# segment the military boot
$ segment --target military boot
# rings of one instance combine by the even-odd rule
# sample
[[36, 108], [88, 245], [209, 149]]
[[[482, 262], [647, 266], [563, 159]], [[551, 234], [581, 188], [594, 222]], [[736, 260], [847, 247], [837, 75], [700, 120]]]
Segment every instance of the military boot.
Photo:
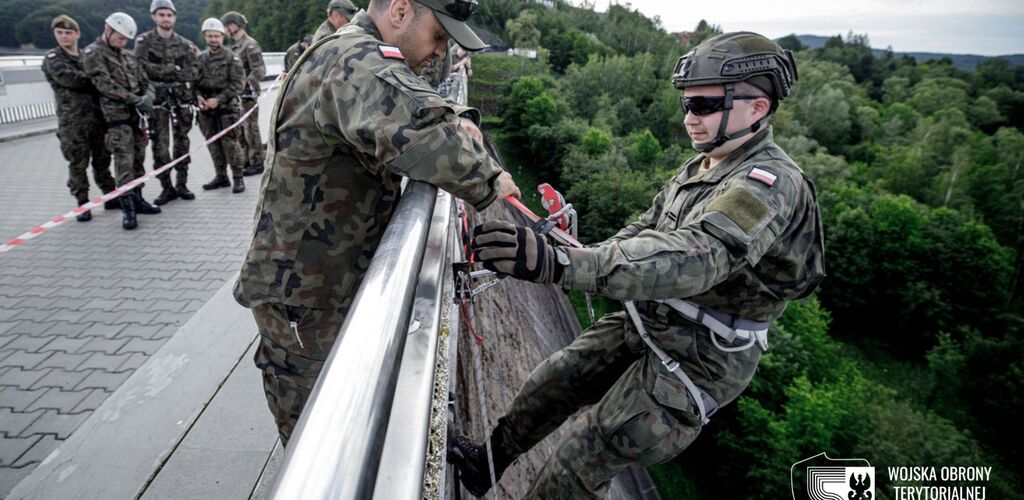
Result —
[[[448, 440], [447, 461], [458, 468], [461, 481], [465, 488], [476, 497], [483, 497], [492, 486], [485, 444], [476, 444], [463, 436], [453, 436]], [[515, 459], [502, 449], [492, 443], [491, 450], [494, 461], [495, 478], [500, 479], [503, 473]]]
[[153, 206], [143, 198], [141, 186], [135, 188], [132, 193], [134, 197], [134, 207], [136, 212], [140, 214], [152, 215], [153, 214], [160, 214], [162, 210], [158, 207]]
[[[92, 217], [91, 210], [86, 210], [76, 215], [76, 220], [80, 222], [85, 222], [90, 221]], [[78, 206], [81, 206], [87, 204], [89, 200], [78, 200]]]
[[184, 183], [179, 183], [176, 189], [178, 197], [184, 200], [195, 200], [195, 194], [188, 189]]
[[217, 174], [215, 178], [208, 183], [203, 185], [202, 188], [205, 190], [212, 190], [225, 187], [230, 187], [231, 183], [225, 174]]
[[245, 191], [245, 187], [243, 177], [234, 177], [233, 181], [232, 193], [241, 193]]
[[178, 198], [178, 194], [171, 183], [169, 177], [167, 178], [162, 178], [161, 181], [162, 190], [159, 196], [154, 200], [153, 205], [161, 206], [170, 202]]
[[120, 206], [123, 214], [122, 223], [122, 227], [127, 230], [131, 230], [137, 228], [137, 221], [134, 200], [134, 193], [128, 193], [120, 197]]
[[264, 172], [265, 168], [263, 164], [257, 165], [246, 165], [242, 170], [242, 174], [245, 176], [249, 176], [261, 174]]
[[[105, 202], [104, 203], [104, 209], [107, 210], [117, 209], [121, 209], [121, 197], [116, 197]], [[103, 193], [105, 194], [109, 193], [111, 191], [107, 191]]]

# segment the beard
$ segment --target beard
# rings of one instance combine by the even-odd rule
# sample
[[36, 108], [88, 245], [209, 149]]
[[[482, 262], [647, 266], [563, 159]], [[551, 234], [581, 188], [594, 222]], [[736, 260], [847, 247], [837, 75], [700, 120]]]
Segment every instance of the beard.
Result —
[[434, 57], [430, 57], [425, 60], [415, 61], [408, 58], [408, 54], [415, 54], [418, 52], [415, 37], [418, 26], [422, 21], [424, 12], [416, 11], [413, 21], [406, 29], [397, 34], [396, 39], [396, 44], [404, 55], [407, 57], [406, 61], [411, 70], [417, 75], [421, 75], [426, 66]]

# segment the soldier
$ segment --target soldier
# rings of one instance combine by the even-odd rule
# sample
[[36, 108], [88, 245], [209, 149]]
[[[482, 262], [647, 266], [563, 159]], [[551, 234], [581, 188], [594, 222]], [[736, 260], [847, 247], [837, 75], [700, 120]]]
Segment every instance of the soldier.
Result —
[[477, 4], [460, 0], [372, 0], [367, 12], [359, 12], [350, 24], [307, 50], [286, 78], [274, 109], [270, 140], [271, 162], [257, 207], [255, 233], [235, 287], [236, 301], [252, 310], [261, 335], [255, 362], [263, 371], [264, 388], [283, 443], [287, 443], [305, 402], [337, 336], [356, 291], [397, 204], [402, 176], [437, 185], [481, 209], [502, 197], [520, 194], [510, 176], [486, 153], [478, 127], [479, 111], [448, 103], [416, 76], [432, 58], [443, 55], [449, 33], [466, 46], [484, 46], [465, 23]]
[[306, 49], [310, 46], [312, 37], [311, 35], [306, 35], [303, 39], [297, 42], [288, 48], [284, 60], [284, 68], [283, 73], [287, 73]]
[[[475, 227], [474, 255], [488, 268], [513, 277], [595, 293], [626, 301], [626, 311], [604, 316], [567, 347], [548, 358], [533, 371], [490, 436], [495, 476], [584, 406], [593, 404], [573, 421], [530, 488], [528, 498], [602, 498], [611, 479], [629, 463], [650, 466], [676, 457], [695, 439], [714, 410], [735, 400], [750, 382], [767, 341], [767, 326], [781, 315], [789, 300], [809, 296], [824, 276], [821, 221], [814, 186], [795, 163], [774, 143], [767, 122], [798, 76], [792, 54], [767, 38], [747, 31], [714, 36], [680, 59], [672, 82], [681, 90], [686, 129], [699, 155], [685, 163], [680, 172], [666, 184], [646, 213], [608, 240], [588, 248], [553, 248], [531, 229], [497, 221]], [[484, 447], [457, 436], [449, 445], [449, 459], [461, 469], [463, 485], [480, 497], [492, 486]]]
[[[144, 131], [146, 115], [153, 110], [153, 96], [148, 91], [148, 79], [142, 67], [131, 53], [123, 49], [128, 41], [134, 38], [136, 33], [136, 24], [130, 16], [121, 12], [115, 12], [106, 18], [104, 29], [100, 37], [83, 51], [85, 71], [100, 94], [100, 104], [105, 122], [105, 143], [114, 158], [116, 183], [119, 187], [145, 174], [144, 168], [146, 137]], [[124, 229], [134, 229], [137, 225], [136, 212], [144, 214], [158, 214], [162, 209], [150, 205], [142, 196], [143, 185], [139, 185], [130, 192], [120, 196]]]
[[[223, 25], [217, 18], [210, 18], [204, 21], [201, 28], [207, 47], [199, 56], [199, 78], [196, 86], [200, 128], [206, 138], [210, 138], [237, 121], [240, 115], [240, 106], [238, 97], [243, 88], [244, 74], [241, 59], [222, 46], [226, 33]], [[211, 190], [231, 185], [227, 176], [227, 164], [230, 163], [234, 184], [232, 193], [242, 193], [245, 188], [242, 175], [243, 157], [237, 141], [238, 131], [236, 127], [208, 146], [216, 171], [216, 177], [210, 182], [203, 185], [203, 190]]]
[[[67, 15], [59, 15], [50, 24], [59, 47], [47, 52], [41, 68], [54, 93], [57, 109], [59, 138], [63, 155], [69, 163], [69, 177], [67, 185], [80, 206], [89, 201], [89, 188], [87, 172], [91, 156], [94, 180], [104, 194], [115, 190], [115, 183], [109, 169], [110, 155], [103, 143], [104, 120], [99, 105], [99, 95], [83, 69], [80, 59], [78, 44], [80, 33], [78, 23]], [[91, 220], [91, 211], [85, 211], [75, 217], [82, 222]], [[115, 199], [104, 203], [106, 209], [119, 208], [119, 202]]]
[[[260, 83], [266, 72], [261, 49], [258, 43], [246, 33], [247, 19], [239, 12], [231, 11], [222, 16], [220, 20], [235, 43], [231, 50], [241, 59], [245, 73], [244, 89], [241, 97], [243, 114], [256, 106], [260, 92]], [[264, 154], [259, 126], [259, 112], [253, 112], [240, 127], [239, 141], [246, 164], [243, 170], [243, 175], [255, 175], [264, 172]]]
[[311, 43], [315, 44], [321, 39], [335, 32], [342, 27], [350, 22], [351, 20], [359, 10], [350, 0], [331, 0], [328, 5], [327, 10], [327, 19], [318, 27], [313, 36]]
[[[135, 56], [146, 71], [155, 94], [154, 110], [149, 117], [150, 132], [155, 169], [171, 161], [169, 142], [172, 134], [174, 157], [184, 156], [189, 150], [188, 134], [192, 127], [193, 119], [192, 103], [194, 99], [192, 85], [197, 76], [196, 57], [198, 49], [192, 42], [174, 32], [176, 10], [171, 0], [153, 0], [150, 7], [151, 16], [156, 25], [155, 29], [142, 34], [135, 41]], [[190, 157], [186, 157], [172, 168], [176, 172], [177, 182], [172, 184], [170, 170], [158, 175], [163, 191], [154, 201], [154, 205], [163, 205], [176, 199], [193, 200], [196, 196], [186, 187]]]

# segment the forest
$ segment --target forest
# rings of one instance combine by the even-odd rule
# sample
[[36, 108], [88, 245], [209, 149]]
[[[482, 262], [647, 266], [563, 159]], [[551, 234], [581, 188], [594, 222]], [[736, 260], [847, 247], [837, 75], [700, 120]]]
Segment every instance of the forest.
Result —
[[[904, 465], [992, 465], [991, 498], [1021, 498], [1022, 430], [1014, 424], [1024, 384], [1021, 272], [1024, 243], [1024, 69], [999, 58], [987, 59], [972, 72], [960, 71], [947, 59], [919, 64], [888, 49], [874, 55], [866, 33], [831, 36], [823, 48], [807, 50], [794, 35], [779, 41], [796, 52], [800, 80], [771, 121], [776, 141], [816, 182], [826, 235], [826, 279], [814, 298], [792, 304], [770, 332], [770, 347], [748, 392], [716, 416], [699, 440], [676, 460], [651, 468], [664, 498], [789, 498], [789, 467], [797, 461], [825, 451], [832, 457], [864, 457], [877, 467]], [[704, 20], [694, 28], [685, 48], [659, 24], [626, 5], [612, 5], [606, 14], [560, 4], [554, 11], [523, 1], [482, 4], [478, 22], [508, 39], [510, 46], [539, 49], [538, 60], [487, 54], [476, 55], [469, 99], [487, 115], [487, 124], [524, 191], [541, 182], [552, 182], [579, 209], [581, 237], [593, 244], [611, 235], [647, 209], [655, 193], [693, 153], [685, 133], [678, 92], [669, 81], [677, 58], [721, 28]], [[885, 474], [879, 472], [877, 498], [892, 498]], [[618, 306], [604, 301], [604, 311]]]

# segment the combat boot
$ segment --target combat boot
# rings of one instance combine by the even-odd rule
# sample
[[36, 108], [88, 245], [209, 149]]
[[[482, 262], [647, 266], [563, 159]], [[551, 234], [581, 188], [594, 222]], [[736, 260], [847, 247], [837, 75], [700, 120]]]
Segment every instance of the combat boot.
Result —
[[160, 195], [154, 200], [153, 205], [161, 206], [170, 202], [178, 198], [178, 193], [172, 186], [168, 180], [165, 184], [162, 180], [162, 190]]
[[152, 215], [153, 214], [159, 214], [163, 211], [159, 207], [155, 207], [143, 198], [142, 193], [142, 187], [137, 187], [133, 190], [134, 200], [134, 207], [136, 212], [140, 214]]
[[[104, 209], [106, 210], [121, 209], [121, 197], [116, 197], [105, 202], [104, 203]], [[111, 191], [108, 191], [103, 194], [107, 194]]]
[[188, 189], [184, 183], [179, 183], [176, 189], [178, 197], [182, 199], [188, 201], [195, 199], [195, 194]]
[[122, 227], [127, 230], [131, 230], [137, 228], [137, 221], [134, 200], [134, 196], [131, 192], [120, 197], [120, 206], [123, 214], [122, 223]]
[[[458, 468], [463, 486], [475, 496], [482, 497], [493, 486], [488, 465], [486, 448], [484, 444], [476, 444], [462, 436], [450, 436], [448, 443], [447, 456], [447, 461]], [[494, 461], [495, 478], [500, 479], [503, 473], [515, 459], [504, 450], [492, 443], [491, 450]]]
[[[80, 222], [86, 222], [92, 220], [91, 210], [86, 210], [76, 215], [76, 220]], [[78, 206], [84, 205], [88, 203], [88, 200], [78, 200]]]
[[241, 193], [245, 191], [245, 187], [243, 177], [234, 177], [233, 181], [232, 193]]
[[264, 172], [265, 168], [263, 164], [257, 165], [246, 165], [242, 170], [242, 174], [245, 176], [249, 176], [261, 174]]
[[208, 183], [203, 185], [202, 188], [205, 190], [212, 190], [225, 187], [230, 187], [231, 183], [225, 174], [217, 174], [215, 178]]

